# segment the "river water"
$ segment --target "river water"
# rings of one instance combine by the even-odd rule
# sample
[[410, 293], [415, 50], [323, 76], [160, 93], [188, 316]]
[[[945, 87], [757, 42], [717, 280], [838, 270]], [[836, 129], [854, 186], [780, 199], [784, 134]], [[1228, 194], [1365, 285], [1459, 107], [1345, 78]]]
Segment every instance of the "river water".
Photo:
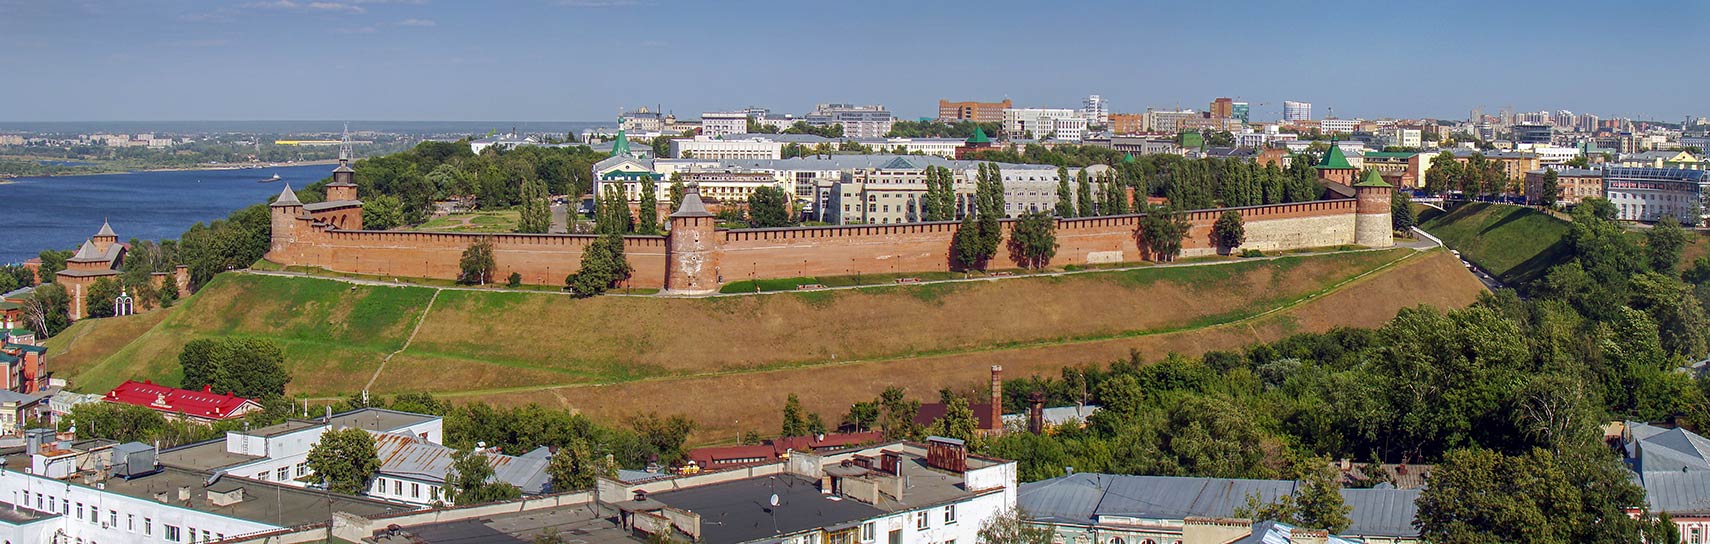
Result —
[[[176, 239], [193, 224], [223, 218], [232, 211], [261, 202], [279, 193], [286, 182], [296, 189], [330, 176], [332, 165], [315, 165], [256, 169], [153, 172], [15, 179], [0, 185], [0, 264], [23, 262], [45, 249], [75, 249], [98, 230], [106, 218], [122, 242], [132, 239]], [[283, 178], [281, 182], [260, 183], [256, 181], [277, 174]]]

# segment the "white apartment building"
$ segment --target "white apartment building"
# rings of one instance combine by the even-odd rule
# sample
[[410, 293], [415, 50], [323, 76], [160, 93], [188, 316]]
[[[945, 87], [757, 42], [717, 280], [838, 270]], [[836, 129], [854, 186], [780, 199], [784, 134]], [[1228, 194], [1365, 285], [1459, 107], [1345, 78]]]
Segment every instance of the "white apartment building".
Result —
[[718, 159], [780, 159], [785, 142], [759, 135], [730, 137], [717, 137], [702, 135], [692, 138], [684, 138], [672, 139], [669, 146], [670, 156], [674, 158]]
[[1385, 145], [1390, 146], [1408, 147], [1417, 148], [1422, 146], [1422, 131], [1418, 129], [1414, 129], [1390, 127], [1381, 131], [1380, 134], [1384, 139]]
[[1340, 133], [1345, 134], [1351, 134], [1358, 128], [1360, 121], [1356, 119], [1323, 119], [1319, 124], [1321, 132], [1328, 134]]
[[859, 139], [854, 141], [877, 151], [888, 152], [899, 152], [903, 154], [922, 154], [949, 158], [953, 158], [957, 148], [966, 144], [965, 139], [953, 138], [916, 138], [894, 137], [881, 139]]
[[701, 115], [701, 136], [718, 137], [733, 135], [746, 134], [747, 132], [749, 118], [748, 114], [741, 112], [706, 112]]
[[136, 443], [114, 445], [111, 441], [91, 440], [76, 442], [54, 438], [49, 430], [46, 441], [30, 441], [34, 445], [8, 462], [7, 466], [30, 465], [29, 470], [0, 469], [0, 539], [16, 544], [107, 543], [144, 542], [191, 543], [208, 542], [326, 522], [334, 511], [366, 517], [411, 511], [417, 507], [334, 494], [157, 464], [152, 446]]
[[1108, 126], [1109, 122], [1109, 113], [1108, 104], [1100, 95], [1092, 94], [1083, 99], [1083, 105], [1081, 109], [1081, 116], [1090, 124]]
[[823, 127], [842, 125], [844, 138], [881, 138], [891, 131], [894, 120], [891, 113], [882, 105], [873, 105], [857, 106], [850, 104], [819, 104], [813, 112], [803, 118], [809, 125]]
[[1312, 120], [1312, 104], [1308, 102], [1292, 101], [1284, 101], [1283, 122], [1300, 121]]
[[1181, 124], [1186, 120], [1201, 117], [1198, 113], [1192, 110], [1156, 110], [1148, 109], [1145, 114], [1146, 118], [1146, 125], [1151, 132], [1173, 134], [1181, 131]]
[[1024, 138], [1045, 139], [1050, 136], [1069, 141], [1079, 141], [1083, 138], [1088, 122], [1079, 111], [1068, 109], [1032, 108], [1010, 108], [1004, 110], [1003, 126], [1006, 134], [1012, 138]]

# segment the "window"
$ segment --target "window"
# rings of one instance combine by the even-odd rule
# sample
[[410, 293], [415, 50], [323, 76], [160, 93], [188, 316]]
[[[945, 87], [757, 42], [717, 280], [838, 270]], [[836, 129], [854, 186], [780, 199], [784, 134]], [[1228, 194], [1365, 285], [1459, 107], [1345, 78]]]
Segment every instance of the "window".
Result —
[[44, 497], [42, 493], [35, 493], [36, 505], [36, 510], [40, 511], [44, 511]]
[[144, 521], [143, 526], [144, 536], [152, 536], [152, 519], [145, 517], [143, 521]]
[[265, 471], [256, 474], [255, 479], [261, 481], [268, 481], [268, 473]]
[[298, 477], [302, 477], [306, 475], [306, 469], [307, 471], [306, 463], [298, 463], [295, 468], [295, 475]]
[[192, 527], [186, 527], [186, 536], [189, 542], [193, 543], [197, 541], [196, 540], [197, 530]]
[[955, 505], [951, 504], [944, 507], [943, 515], [945, 524], [952, 524], [956, 523], [956, 516]]
[[870, 542], [874, 540], [876, 527], [874, 522], [867, 522], [862, 525], [861, 531], [861, 536], [860, 540], [863, 542]]
[[127, 519], [126, 530], [133, 532], [135, 531], [135, 514], [127, 514]]
[[394, 480], [394, 494], [401, 496], [403, 495], [403, 481]]
[[927, 511], [921, 511], [916, 513], [916, 529], [927, 529], [929, 526], [929, 519]]
[[211, 532], [207, 530], [203, 530], [201, 533], [203, 542], [209, 542], [212, 540], [211, 536], [212, 536]]
[[412, 482], [411, 485], [411, 491], [410, 496], [413, 498], [420, 498], [420, 484]]
[[276, 472], [276, 479], [281, 482], [288, 481], [290, 477], [289, 472], [289, 467], [280, 467]]
[[118, 513], [114, 510], [109, 510], [109, 519], [108, 526], [113, 528], [117, 528]]
[[375, 486], [375, 493], [384, 493], [386, 486], [386, 480], [383, 478], [377, 478]]
[[63, 515], [65, 514], [69, 514], [71, 509], [71, 502], [67, 499], [63, 499], [61, 505], [61, 509], [60, 513]]
[[80, 520], [84, 519], [84, 504], [80, 502], [76, 504], [76, 519]]
[[429, 486], [429, 496], [430, 500], [439, 500], [440, 496], [440, 486]]
[[165, 541], [174, 542], [178, 542], [181, 538], [180, 528], [172, 525], [163, 525]]

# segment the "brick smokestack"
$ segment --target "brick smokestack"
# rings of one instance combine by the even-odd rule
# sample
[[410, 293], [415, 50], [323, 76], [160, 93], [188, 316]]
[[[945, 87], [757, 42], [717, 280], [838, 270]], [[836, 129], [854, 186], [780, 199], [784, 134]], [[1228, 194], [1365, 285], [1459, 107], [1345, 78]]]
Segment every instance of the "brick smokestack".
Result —
[[1002, 378], [1002, 369], [1001, 365], [993, 365], [991, 368], [991, 383], [990, 430], [1000, 430], [1003, 428], [1002, 421], [1003, 409]]
[[1028, 415], [1028, 431], [1034, 434], [1042, 434], [1044, 429], [1043, 409], [1044, 399], [1043, 393], [1036, 391], [1030, 395], [1029, 399], [1030, 403]]

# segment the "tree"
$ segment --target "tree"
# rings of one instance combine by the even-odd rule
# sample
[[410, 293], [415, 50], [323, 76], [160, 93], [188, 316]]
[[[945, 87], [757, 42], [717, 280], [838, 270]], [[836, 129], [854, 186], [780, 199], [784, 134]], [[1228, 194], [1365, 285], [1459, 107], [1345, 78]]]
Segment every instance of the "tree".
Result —
[[561, 492], [592, 488], [599, 477], [614, 478], [617, 473], [617, 468], [610, 458], [596, 455], [587, 440], [575, 437], [570, 443], [559, 448], [550, 458], [547, 470], [555, 492]]
[[916, 438], [920, 431], [919, 426], [914, 421], [914, 417], [919, 412], [920, 401], [906, 399], [904, 389], [892, 385], [884, 390], [876, 401], [880, 412], [879, 422], [880, 428], [887, 440]]
[[228, 338], [223, 339], [199, 339], [187, 343], [178, 356], [183, 376], [181, 384], [185, 389], [199, 389], [209, 386], [215, 393], [230, 393], [241, 397], [261, 399], [282, 397], [291, 378], [284, 366], [283, 350], [272, 340], [253, 338]]
[[664, 417], [650, 411], [649, 413], [633, 416], [627, 420], [630, 426], [651, 449], [661, 462], [669, 464], [681, 459], [684, 453], [683, 444], [696, 425], [693, 421], [681, 415]]
[[43, 250], [38, 255], [40, 262], [37, 272], [37, 283], [47, 284], [53, 282], [56, 274], [66, 268], [68, 260], [75, 252], [64, 250]]
[[591, 297], [602, 293], [618, 282], [629, 279], [633, 270], [624, 255], [624, 240], [621, 234], [607, 233], [599, 236], [583, 253], [579, 269], [565, 278], [567, 286], [577, 297]]
[[1164, 262], [1173, 261], [1182, 252], [1182, 243], [1191, 225], [1182, 214], [1163, 210], [1153, 210], [1141, 219], [1139, 233], [1154, 260]]
[[1092, 217], [1098, 214], [1093, 198], [1090, 178], [1086, 170], [1083, 168], [1076, 174], [1076, 191], [1077, 213], [1078, 217]]
[[458, 279], [459, 283], [484, 285], [492, 279], [496, 266], [492, 238], [483, 236], [474, 240], [464, 251], [460, 259], [460, 273]]
[[862, 432], [871, 428], [878, 421], [880, 414], [880, 408], [877, 402], [857, 402], [852, 404], [849, 411], [844, 417], [841, 423], [842, 427], [850, 429], [856, 432]]
[[369, 230], [387, 230], [404, 225], [404, 211], [403, 206], [397, 198], [389, 195], [382, 194], [367, 197], [363, 199], [362, 213], [363, 228]]
[[1006, 511], [985, 521], [978, 531], [978, 541], [987, 544], [1049, 544], [1053, 541], [1054, 531], [1048, 526], [1031, 524], [1025, 512], [1018, 508]]
[[1651, 269], [1670, 276], [1677, 276], [1682, 252], [1689, 241], [1689, 235], [1673, 216], [1665, 216], [1645, 233], [1645, 253]]
[[[1654, 541], [1668, 530], [1642, 510], [1645, 504], [1644, 491], [1629, 478], [1629, 473], [1608, 450], [1592, 446], [1558, 454], [1538, 448], [1522, 455], [1511, 456], [1488, 450], [1471, 449], [1451, 451], [1433, 470], [1417, 504], [1417, 525], [1423, 540], [1433, 542], [1627, 542]], [[1626, 508], [1641, 508], [1637, 520], [1625, 513]]]
[[637, 223], [637, 232], [641, 234], [653, 235], [661, 233], [657, 203], [657, 183], [650, 179], [641, 181], [641, 193]]
[[1316, 458], [1309, 461], [1295, 500], [1297, 510], [1294, 521], [1297, 525], [1308, 528], [1326, 530], [1332, 534], [1338, 534], [1352, 524], [1348, 516], [1352, 509], [1345, 504], [1340, 492], [1340, 475], [1338, 470], [1330, 466], [1328, 458]]
[[1076, 217], [1075, 195], [1071, 185], [1070, 177], [1066, 166], [1059, 166], [1058, 173], [1057, 202], [1055, 206], [1055, 212], [1058, 217], [1069, 218]]
[[750, 225], [755, 228], [769, 228], [786, 227], [794, 224], [790, 212], [789, 197], [784, 190], [775, 186], [763, 186], [753, 191], [748, 198], [748, 209], [750, 220]]
[[115, 309], [114, 305], [115, 301], [122, 293], [122, 287], [119, 281], [109, 277], [102, 277], [92, 283], [85, 296], [84, 316], [92, 318], [113, 317]]
[[1239, 247], [1245, 240], [1245, 236], [1243, 220], [1239, 212], [1234, 210], [1229, 210], [1222, 213], [1219, 218], [1214, 224], [1212, 230], [1212, 239], [1220, 250], [1229, 251]]
[[946, 408], [945, 414], [933, 422], [927, 432], [932, 435], [958, 439], [965, 441], [971, 441], [978, 426], [978, 421], [966, 399], [959, 396], [952, 396], [945, 400]]
[[964, 270], [977, 270], [985, 263], [981, 245], [980, 227], [976, 213], [968, 213], [963, 219], [952, 237], [952, 256], [958, 267]]
[[352, 427], [325, 431], [308, 453], [306, 462], [316, 483], [327, 486], [330, 491], [345, 494], [359, 494], [367, 488], [367, 483], [381, 466], [375, 441], [368, 432], [359, 428]]
[[803, 436], [807, 434], [807, 426], [803, 416], [800, 401], [796, 394], [792, 393], [788, 397], [783, 410], [783, 420], [780, 437], [792, 437]]
[[1591, 218], [1614, 221], [1618, 214], [1618, 209], [1610, 200], [1600, 197], [1586, 197], [1573, 209], [1576, 219], [1582, 214]]
[[1546, 168], [1542, 181], [1538, 196], [1538, 204], [1543, 207], [1548, 208], [1553, 208], [1557, 204], [1560, 188], [1558, 175], [1554, 168]]
[[521, 497], [521, 490], [514, 485], [493, 479], [495, 473], [486, 454], [474, 451], [457, 451], [452, 454], [453, 462], [446, 476], [445, 496], [447, 500], [463, 506], [501, 501]]
[[1442, 195], [1454, 188], [1454, 183], [1460, 176], [1460, 166], [1453, 153], [1446, 150], [1434, 156], [1426, 173], [1426, 191], [1432, 194]]
[[673, 172], [671, 176], [671, 181], [668, 190], [668, 194], [670, 202], [670, 209], [673, 213], [680, 208], [685, 190], [685, 186], [680, 172]]
[[538, 180], [531, 179], [524, 182], [521, 189], [521, 204], [519, 212], [519, 221], [516, 227], [516, 232], [523, 233], [547, 233], [550, 228], [551, 219], [550, 200], [545, 184]]
[[1398, 231], [1408, 231], [1417, 224], [1417, 218], [1411, 206], [1411, 195], [1406, 191], [1397, 190], [1392, 192], [1391, 207], [1392, 229]]
[[37, 287], [25, 301], [25, 319], [30, 329], [43, 338], [51, 337], [70, 326], [69, 311], [69, 298], [64, 287], [56, 283], [47, 283]]
[[179, 356], [182, 377], [180, 386], [185, 389], [199, 390], [206, 386], [212, 386], [218, 379], [225, 348], [220, 340], [203, 338], [190, 341], [183, 347]]
[[1014, 225], [1009, 242], [1009, 249], [1013, 261], [1025, 268], [1041, 269], [1048, 265], [1058, 247], [1055, 237], [1056, 218], [1045, 211], [1023, 214]]

